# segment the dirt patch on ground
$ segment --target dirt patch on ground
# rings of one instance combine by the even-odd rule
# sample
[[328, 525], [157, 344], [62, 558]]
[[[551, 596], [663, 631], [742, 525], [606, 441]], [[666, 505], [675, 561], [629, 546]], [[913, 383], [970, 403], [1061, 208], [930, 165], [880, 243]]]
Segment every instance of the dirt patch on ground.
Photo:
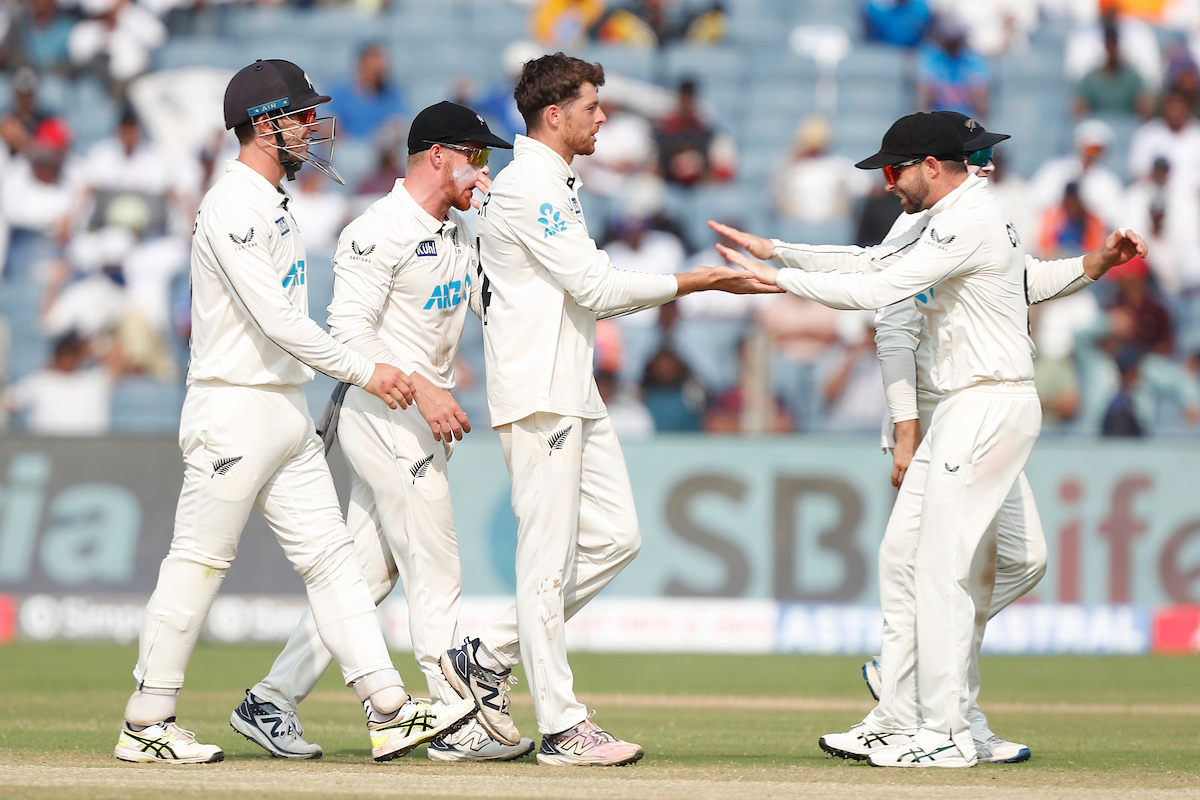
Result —
[[1173, 800], [1197, 797], [1194, 785], [1147, 787], [1125, 779], [1114, 785], [1111, 776], [1049, 775], [1027, 768], [978, 767], [972, 770], [910, 771], [897, 772], [847, 764], [844, 775], [832, 781], [828, 772], [802, 768], [784, 769], [665, 768], [646, 765], [610, 770], [540, 768], [530, 763], [515, 765], [433, 765], [412, 763], [352, 766], [311, 763], [299, 764], [258, 760], [254, 762], [182, 767], [151, 765], [61, 765], [0, 763], [0, 798], [155, 798], [250, 797], [261, 800], [301, 797], [352, 798], [497, 798], [653, 800], [757, 800], [777, 798], [854, 797], [871, 790], [900, 798], [922, 798], [934, 793], [942, 800], [976, 800], [983, 790], [991, 800], [1015, 800], [1035, 795], [1046, 798], [1086, 797], [1090, 800]]

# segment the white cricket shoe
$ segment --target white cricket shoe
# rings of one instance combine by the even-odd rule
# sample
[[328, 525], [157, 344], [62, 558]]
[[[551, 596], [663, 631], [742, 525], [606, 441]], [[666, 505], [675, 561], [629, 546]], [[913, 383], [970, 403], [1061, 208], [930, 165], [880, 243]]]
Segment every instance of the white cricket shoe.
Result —
[[537, 762], [542, 765], [563, 766], [622, 766], [635, 763], [643, 757], [644, 749], [639, 745], [621, 740], [599, 727], [588, 718], [563, 732], [543, 736], [542, 743], [537, 754]]
[[482, 642], [477, 638], [465, 640], [462, 647], [451, 649], [442, 655], [440, 663], [443, 674], [453, 689], [463, 698], [472, 698], [478, 705], [477, 717], [490, 736], [507, 745], [516, 746], [521, 742], [521, 736], [509, 712], [509, 701], [507, 694], [510, 684], [515, 686], [516, 680], [509, 669], [499, 673], [479, 665], [476, 654]]
[[979, 763], [1019, 763], [1031, 759], [1031, 750], [1026, 745], [1008, 741], [994, 734], [985, 742], [976, 740], [975, 745]]
[[492, 738], [476, 718], [458, 732], [435, 739], [429, 744], [428, 757], [433, 761], [508, 761], [517, 759], [527, 755], [535, 749], [535, 742], [529, 738], [522, 738], [517, 746], [509, 745]]
[[911, 743], [912, 737], [908, 734], [896, 732], [885, 732], [870, 730], [862, 722], [851, 728], [848, 732], [826, 734], [820, 738], [819, 745], [822, 750], [831, 756], [854, 760], [865, 760], [874, 752], [898, 746], [906, 746]]
[[862, 668], [862, 675], [867, 685], [868, 690], [874, 700], [878, 701], [881, 693], [882, 675], [880, 662], [881, 656], [875, 656], [872, 660], [864, 664]]
[[897, 767], [920, 768], [936, 767], [945, 768], [966, 768], [976, 766], [977, 757], [965, 758], [958, 746], [949, 738], [934, 746], [920, 746], [915, 739], [907, 744], [881, 749], [871, 754], [867, 760], [870, 765], [876, 767]]
[[117, 759], [130, 762], [147, 762], [179, 764], [216, 763], [224, 759], [223, 751], [217, 746], [198, 743], [193, 733], [178, 726], [174, 716], [166, 720], [147, 727], [140, 731], [132, 731], [127, 723], [123, 725], [114, 753]]
[[323, 752], [320, 745], [303, 740], [303, 729], [295, 712], [281, 710], [274, 704], [260, 699], [247, 690], [245, 700], [231, 713], [230, 726], [246, 738], [264, 748], [272, 755], [280, 758], [301, 759], [320, 758]]
[[449, 704], [410, 697], [393, 717], [385, 721], [372, 721], [373, 711], [368, 700], [363, 703], [368, 713], [368, 726], [372, 747], [372, 757], [377, 761], [387, 761], [403, 756], [419, 745], [458, 730], [469, 722], [476, 711], [475, 699], [466, 699]]

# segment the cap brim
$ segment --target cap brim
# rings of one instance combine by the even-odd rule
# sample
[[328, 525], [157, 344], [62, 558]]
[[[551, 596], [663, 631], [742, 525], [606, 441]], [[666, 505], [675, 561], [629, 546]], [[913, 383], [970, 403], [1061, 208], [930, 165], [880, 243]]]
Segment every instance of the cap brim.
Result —
[[984, 132], [964, 142], [964, 147], [968, 152], [992, 147], [998, 143], [1011, 138], [1010, 135], [990, 132]]
[[453, 138], [445, 143], [450, 144], [458, 144], [464, 142], [471, 142], [480, 144], [491, 148], [506, 149], [513, 149], [513, 144], [509, 143], [489, 132], [468, 135], [461, 137], [451, 137]]
[[860, 169], [867, 170], [876, 169], [891, 165], [899, 164], [912, 158], [912, 156], [889, 153], [881, 151], [873, 155], [856, 163], [854, 166]]

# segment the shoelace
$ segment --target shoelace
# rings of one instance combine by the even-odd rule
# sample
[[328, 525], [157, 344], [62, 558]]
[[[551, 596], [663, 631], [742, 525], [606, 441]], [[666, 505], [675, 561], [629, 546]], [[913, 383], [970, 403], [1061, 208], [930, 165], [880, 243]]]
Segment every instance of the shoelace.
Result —
[[191, 743], [196, 743], [196, 739], [194, 733], [181, 727], [174, 721], [165, 723], [164, 727], [168, 734], [174, 731], [181, 740]]
[[281, 712], [282, 723], [287, 734], [299, 738], [303, 733], [303, 729], [298, 719], [297, 713], [292, 711]]

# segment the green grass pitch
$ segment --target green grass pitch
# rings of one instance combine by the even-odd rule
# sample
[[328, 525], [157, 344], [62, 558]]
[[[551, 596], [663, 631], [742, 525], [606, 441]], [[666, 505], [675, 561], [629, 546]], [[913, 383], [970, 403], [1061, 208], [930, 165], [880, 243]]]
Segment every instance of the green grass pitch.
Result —
[[[371, 762], [361, 709], [332, 670], [300, 709], [307, 737], [324, 745], [326, 757], [313, 763], [274, 760], [227, 727], [229, 712], [269, 666], [277, 646], [198, 646], [178, 708], [180, 723], [226, 751], [223, 764], [194, 766], [126, 765], [111, 757], [124, 704], [131, 689], [136, 646], [61, 644], [0, 646], [0, 798], [355, 798], [359, 797], [570, 798], [782, 798], [888, 796], [913, 797], [1200, 798], [1200, 660], [1193, 658], [985, 658], [983, 706], [998, 733], [1031, 746], [1034, 759], [1020, 765], [982, 765], [970, 770], [886, 770], [828, 758], [815, 745], [821, 733], [847, 729], [872, 707], [859, 673], [862, 658], [836, 657], [573, 654], [576, 688], [601, 725], [647, 748], [641, 764], [621, 769], [564, 769], [537, 766], [531, 757], [507, 764], [445, 764], [429, 762], [423, 749], [388, 765]], [[514, 717], [525, 735], [536, 736], [532, 710], [523, 682], [513, 692]], [[426, 691], [410, 655], [396, 654], [396, 663], [416, 694]]]

